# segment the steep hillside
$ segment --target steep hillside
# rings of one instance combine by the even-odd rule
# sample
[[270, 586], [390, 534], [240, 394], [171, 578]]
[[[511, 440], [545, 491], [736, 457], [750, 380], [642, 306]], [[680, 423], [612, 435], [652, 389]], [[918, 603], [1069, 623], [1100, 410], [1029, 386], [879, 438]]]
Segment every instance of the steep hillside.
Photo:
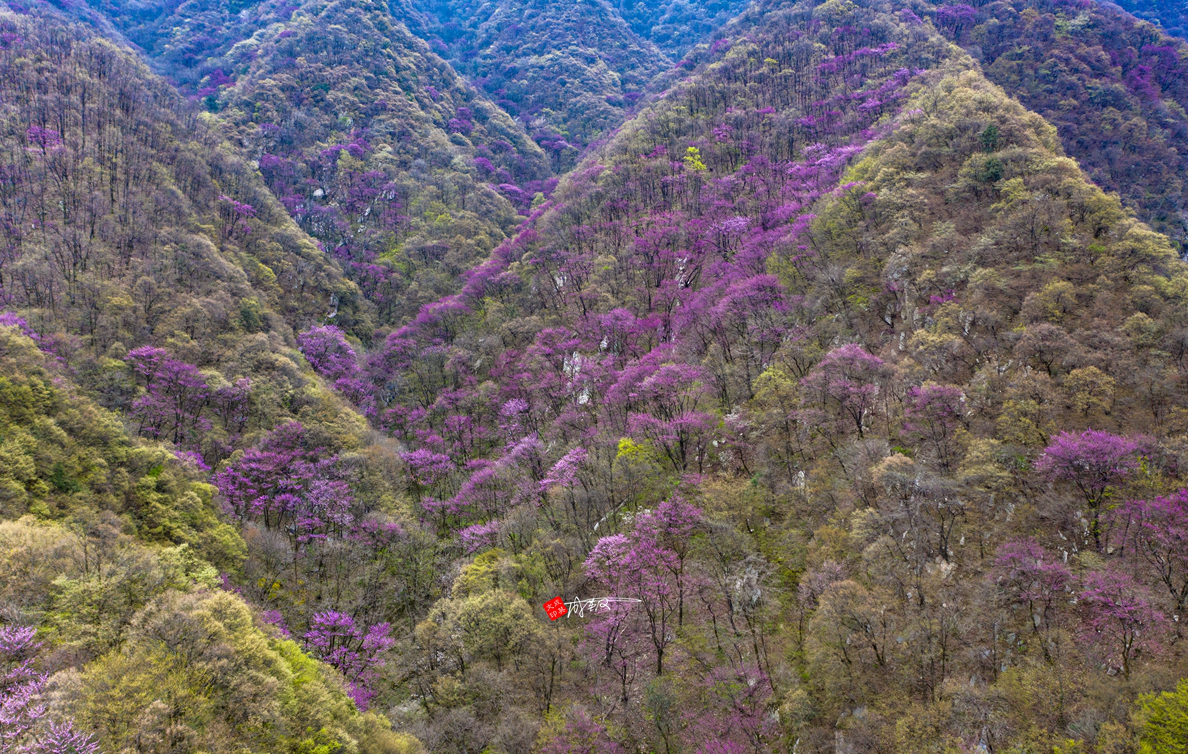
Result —
[[517, 224], [516, 207], [525, 212], [549, 171], [544, 154], [503, 112], [482, 98], [376, 3], [346, 1], [309, 4], [285, 25], [271, 27], [246, 44], [251, 62], [236, 84], [219, 90], [220, 115], [237, 128], [237, 137], [257, 158], [266, 181], [303, 228], [320, 241], [378, 307], [381, 323], [405, 322], [421, 305], [455, 289], [458, 275], [488, 254]]
[[195, 458], [129, 438], [117, 417], [88, 400], [70, 380], [56, 343], [33, 332], [21, 318], [0, 313], [0, 632], [0, 742], [7, 750], [45, 754], [176, 750], [304, 752], [316, 746], [398, 754], [420, 751], [415, 739], [392, 733], [386, 720], [374, 714], [361, 715], [353, 705], [341, 675], [305, 654], [299, 645], [258, 620], [239, 596], [220, 590], [219, 569], [238, 569], [245, 555], [244, 542], [235, 528], [221, 521], [212, 485], [201, 482], [202, 466]]
[[[1176, 752], [1188, 690], [1183, 618], [1188, 599], [1188, 269], [1161, 228], [1178, 233], [1185, 48], [1117, 11], [1079, 0], [1010, 0], [971, 6], [908, 0], [766, 0], [650, 71], [658, 54], [633, 28], [716, 20], [726, 4], [454, 4], [388, 7], [365, 0], [280, 5], [170, 4], [62, 10], [132, 39], [194, 96], [188, 101], [117, 45], [49, 13], [0, 15], [0, 446], [0, 747], [49, 752], [406, 752], [742, 754]], [[540, 114], [531, 135], [416, 37], [457, 21], [432, 47]], [[651, 95], [578, 116], [580, 98], [624, 89], [633, 55]], [[590, 151], [555, 187], [547, 177], [570, 156], [549, 125], [589, 129]]]
[[413, 29], [443, 47], [443, 53], [457, 70], [472, 80], [512, 115], [520, 118], [540, 145], [553, 153], [558, 167], [572, 167], [581, 149], [620, 124], [629, 108], [641, 97], [651, 81], [673, 64], [650, 42], [636, 34], [606, 1], [598, 0], [559, 3], [548, 0], [504, 0], [497, 2], [419, 2], [412, 17], [422, 21]]
[[[517, 212], [527, 212], [537, 192], [552, 190], [550, 160], [517, 123], [468, 84], [378, 2], [214, 3], [197, 0], [183, 3], [133, 4], [114, 0], [95, 3], [86, 18], [97, 14], [143, 50], [146, 61], [227, 123], [233, 142], [258, 165], [270, 188], [302, 228], [316, 239], [378, 308], [379, 325], [404, 322], [423, 304], [456, 289], [457, 277], [485, 255], [517, 225]], [[353, 334], [367, 340], [372, 331], [358, 327]]]
[[982, 64], [988, 78], [1057, 126], [1066, 151], [1080, 161], [1092, 180], [1107, 190], [1118, 192], [1124, 202], [1157, 230], [1168, 234], [1182, 250], [1188, 239], [1188, 201], [1184, 180], [1188, 165], [1188, 45], [1107, 6], [1083, 0], [1015, 0], [980, 4], [977, 8], [964, 5], [913, 6], [951, 39], [964, 46]]
[[293, 330], [328, 319], [351, 331], [372, 332], [374, 315], [355, 287], [294, 223], [251, 165], [219, 136], [210, 116], [197, 111], [119, 47], [46, 15], [27, 17], [5, 14], [1, 70], [0, 156], [4, 176], [0, 192], [0, 303], [21, 313], [36, 331], [64, 341], [60, 350], [86, 389], [95, 391], [106, 406], [128, 411], [141, 434], [168, 440], [215, 465], [249, 435], [318, 402], [318, 388], [294, 361]]
[[142, 446], [128, 437], [118, 416], [88, 401], [63, 373], [64, 365], [56, 353], [64, 344], [37, 335], [22, 319], [8, 312], [0, 315], [0, 391], [4, 396], [0, 409], [0, 511], [5, 519], [17, 519], [31, 512], [44, 520], [68, 521], [98, 517], [102, 514], [118, 514], [140, 541], [187, 547], [201, 558], [223, 569], [238, 567], [244, 555], [244, 545], [236, 529], [220, 521], [211, 485], [198, 483], [200, 467], [191, 456], [176, 456], [164, 447]]
[[1164, 0], [1106, 0], [1124, 9], [1137, 17], [1162, 27], [1167, 33], [1182, 38], [1188, 38], [1188, 10], [1181, 4]]
[[688, 2], [684, 0], [612, 0], [611, 4], [637, 34], [653, 42], [670, 55], [676, 58], [749, 7], [751, 0], [700, 0], [696, 2]]
[[[1180, 530], [1181, 518], [1152, 518], [1180, 487], [1188, 371], [1182, 346], [1188, 271], [1166, 239], [1132, 218], [1064, 156], [1057, 130], [985, 80], [974, 62], [893, 5], [828, 2], [753, 10], [735, 26], [730, 48], [626, 127], [566, 181], [525, 230], [469, 276], [464, 292], [429, 307], [369, 357], [365, 412], [407, 446], [408, 488], [422, 521], [477, 555], [405, 647], [404, 684], [424, 710], [402, 718], [434, 750], [462, 751], [509, 743], [500, 719], [558, 705], [537, 739], [558, 752], [593, 739], [608, 747], [691, 750], [710, 738], [736, 749], [946, 751], [977, 747], [1106, 745], [1143, 734], [1128, 714], [1140, 691], [1168, 688], [1184, 662], [1172, 639], [1184, 571], [1159, 567], [1153, 531]], [[526, 611], [556, 595], [632, 597], [642, 604], [540, 628]], [[1038, 614], [1029, 567], [1050, 579]], [[1029, 694], [1064, 688], [1060, 705], [1036, 706]], [[1122, 634], [1109, 621], [1127, 609]]]
[[[227, 77], [242, 60], [228, 55], [234, 46], [269, 24], [287, 20], [297, 7], [295, 3], [248, 0], [217, 2], [213, 0], [146, 0], [142, 2], [128, 2], [124, 0], [89, 0], [85, 5], [67, 3], [56, 6], [63, 12], [103, 29], [114, 28], [126, 42], [137, 47], [159, 72], [188, 94], [193, 94], [200, 89], [202, 80], [213, 74], [214, 87], [228, 82]], [[208, 87], [203, 96], [214, 90]]]
[[[33, 323], [82, 335], [93, 353], [101, 353], [118, 341], [129, 347], [186, 329], [189, 341], [214, 341], [222, 333], [264, 331], [281, 323], [266, 319], [271, 311], [294, 323], [311, 320], [337, 308], [340, 320], [350, 329], [365, 321], [357, 291], [294, 225], [281, 205], [273, 199], [251, 165], [228, 147], [206, 119], [125, 52], [75, 26], [63, 27], [43, 16], [33, 21], [9, 15], [0, 62], [4, 67], [3, 147], [6, 171], [0, 205], [5, 221], [0, 229], [6, 252], [0, 263], [0, 286], [5, 304], [34, 311]], [[167, 306], [151, 289], [158, 281], [178, 290]]]
[[[212, 118], [184, 100], [122, 49], [50, 14], [1, 14], [4, 104], [0, 137], [4, 253], [0, 270], [4, 306], [21, 313], [0, 312], [0, 503], [5, 600], [0, 607], [0, 748], [19, 744], [31, 753], [141, 750], [414, 752], [419, 746], [376, 715], [362, 716], [391, 640], [390, 626], [356, 604], [354, 618], [335, 612], [346, 592], [295, 594], [254, 581], [269, 596], [303, 606], [288, 622], [244, 603], [236, 584], [278, 545], [231, 504], [211, 473], [261, 447], [280, 453], [288, 572], [324, 539], [332, 539], [339, 577], [355, 580], [387, 567], [387, 587], [366, 591], [389, 615], [432, 600], [438, 591], [430, 578], [413, 590], [396, 587], [401, 567], [386, 564], [415, 546], [414, 570], [433, 572], [438, 555], [434, 544], [402, 529], [392, 490], [393, 451], [369, 445], [364, 421], [325, 387], [300, 356], [293, 330], [326, 321], [369, 334], [375, 327], [357, 289], [291, 220], [252, 167], [219, 137]], [[320, 569], [335, 559], [325, 553], [314, 559]], [[255, 492], [255, 504], [280, 490]]]

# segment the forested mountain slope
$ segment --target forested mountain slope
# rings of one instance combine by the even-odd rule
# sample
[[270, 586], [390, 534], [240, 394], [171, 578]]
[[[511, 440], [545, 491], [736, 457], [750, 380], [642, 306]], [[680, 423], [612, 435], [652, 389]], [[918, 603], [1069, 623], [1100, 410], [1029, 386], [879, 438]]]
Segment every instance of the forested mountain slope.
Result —
[[[631, 123], [567, 180], [531, 225], [470, 275], [464, 292], [428, 308], [369, 357], [364, 370], [374, 388], [356, 393], [363, 411], [407, 446], [408, 493], [423, 523], [478, 556], [406, 643], [404, 681], [424, 712], [402, 718], [436, 751], [464, 751], [510, 740], [498, 720], [559, 704], [566, 709], [538, 735], [558, 752], [591, 739], [633, 748], [694, 750], [707, 739], [729, 747], [916, 751], [1063, 745], [1068, 738], [1103, 747], [1143, 733], [1128, 717], [1139, 692], [1168, 687], [1184, 665], [1175, 637], [1183, 573], [1155, 557], [1154, 530], [1175, 526], [1185, 414], [1185, 268], [1166, 239], [1133, 219], [1063, 155], [1057, 130], [984, 80], [975, 63], [894, 4], [829, 3], [752, 10], [714, 62]], [[641, 606], [581, 620], [572, 643], [528, 620], [528, 608], [558, 594], [632, 596]], [[1064, 688], [1061, 704], [1034, 707], [1029, 694]]]
[[[466, 0], [459, 2], [417, 2], [411, 17], [424, 19], [414, 30], [442, 46], [444, 55], [458, 71], [480, 86], [504, 109], [523, 120], [538, 142], [558, 153], [559, 164], [571, 168], [582, 147], [621, 124], [627, 111], [643, 94], [651, 80], [674, 65], [656, 46], [634, 32], [605, 0], [579, 0], [568, 4], [543, 0], [504, 0], [495, 3]], [[690, 38], [690, 47], [699, 38]]]
[[1009, 0], [968, 5], [935, 3], [936, 8], [914, 6], [921, 17], [928, 17], [949, 38], [965, 47], [982, 65], [988, 78], [1058, 127], [1065, 150], [1080, 161], [1092, 180], [1108, 191], [1114, 191], [1149, 224], [1170, 236], [1182, 251], [1188, 239], [1188, 207], [1184, 179], [1188, 171], [1188, 45], [1107, 5], [1081, 0]]
[[[370, 332], [374, 310], [277, 202], [254, 168], [222, 139], [210, 115], [199, 112], [119, 47], [46, 15], [27, 17], [5, 14], [0, 87], [5, 104], [0, 142], [4, 163], [1, 211], [0, 296], [5, 307], [18, 309], [35, 331], [63, 341], [59, 351], [106, 405], [129, 411], [142, 434], [160, 437], [215, 464], [238, 446], [246, 429], [259, 421], [266, 426], [299, 410], [302, 392], [316, 390], [294, 362], [294, 330], [327, 320]], [[152, 400], [136, 402], [146, 387], [153, 390]], [[139, 364], [134, 375], [124, 361]]]
[[480, 96], [378, 4], [341, 0], [307, 5], [283, 26], [274, 26], [251, 41], [250, 63], [235, 85], [219, 90], [220, 115], [238, 129], [237, 137], [257, 159], [264, 178], [302, 227], [321, 242], [378, 307], [381, 324], [405, 322], [421, 305], [455, 289], [459, 275], [489, 253], [518, 224], [517, 208], [524, 213], [549, 172], [547, 157], [505, 113]]
[[675, 59], [747, 8], [751, 0], [704, 0], [697, 2], [688, 2], [684, 0], [611, 0], [611, 4], [637, 34], [653, 42]]
[[261, 623], [241, 598], [221, 588], [219, 569], [237, 570], [245, 554], [244, 542], [234, 527], [224, 522], [200, 463], [163, 447], [142, 444], [126, 435], [118, 417], [90, 402], [71, 382], [58, 344], [36, 334], [20, 319], [5, 313], [0, 318], [0, 529], [0, 701], [0, 743], [6, 751], [85, 754], [101, 751], [214, 751], [307, 752], [318, 746], [340, 751], [406, 753], [420, 750], [416, 740], [393, 733], [383, 717], [359, 714], [338, 674], [304, 654], [299, 644]]
[[[829, 2], [749, 14], [722, 58], [635, 120], [563, 185], [535, 223], [470, 276], [464, 293], [427, 309], [369, 359], [369, 415], [407, 444], [411, 494], [424, 522], [479, 553], [406, 648], [408, 682], [428, 715], [415, 729], [436, 750], [482, 748], [507, 708], [574, 704], [540, 735], [559, 751], [586, 739], [692, 750], [710, 738], [752, 748], [900, 750], [1059, 745], [1071, 738], [1104, 747], [1138, 733], [1128, 715], [1138, 691], [1167, 688], [1183, 661], [1174, 639], [1183, 573], [1145, 557], [1158, 549], [1148, 530], [1126, 524], [1174, 508], [1183, 447], [1184, 303], [1188, 272], [1166, 240], [1130, 217], [1063, 155], [1056, 130], [982, 79], [977, 66], [891, 4], [874, 8]], [[549, 644], [523, 611], [555, 594], [633, 596], [642, 606], [585, 620], [575, 642]], [[1055, 683], [1065, 690], [1061, 704], [1030, 708], [1029, 694]], [[1034, 578], [1045, 579], [1043, 611], [1035, 614]], [[1104, 455], [1107, 471], [1091, 478], [1085, 468]], [[549, 668], [549, 685], [528, 684]], [[492, 626], [467, 628], [480, 613]], [[510, 689], [537, 694], [516, 703]]]
[[[1109, 5], [1088, 0], [999, 0], [974, 4], [907, 2], [902, 7], [931, 22], [983, 63], [990, 78], [1058, 126], [1066, 149], [1085, 166], [1094, 182], [1116, 192], [1156, 229], [1169, 234], [1181, 249], [1188, 235], [1183, 184], [1187, 104], [1180, 82], [1188, 78], [1182, 41], [1169, 38]], [[516, 2], [499, 3], [400, 3], [394, 12], [523, 123], [552, 155], [555, 168], [567, 168], [596, 134], [607, 133], [666, 63], [650, 43], [658, 43], [675, 61], [745, 6], [713, 3], [647, 4]], [[256, 53], [252, 45], [231, 47], [255, 29], [292, 13], [293, 6], [265, 3], [242, 8], [193, 2], [177, 7], [174, 14], [143, 13], [140, 25], [119, 20], [139, 16], [123, 12], [113, 16], [124, 30], [183, 79], [197, 72], [212, 73], [214, 85]]]
[[203, 79], [215, 72], [215, 85], [227, 83], [226, 77], [233, 74], [232, 65], [243, 62], [226, 57], [234, 46], [270, 24], [287, 20], [298, 6], [294, 3], [245, 1], [221, 2], [214, 0], [147, 0], [143, 2], [127, 2], [123, 0], [91, 0], [84, 4], [65, 3], [54, 5], [62, 13], [102, 28], [115, 28], [126, 42], [137, 47], [159, 72], [189, 95], [198, 90]]
[[1183, 38], [1188, 37], [1188, 9], [1183, 4], [1169, 0], [1107, 0], [1138, 17], [1160, 26], [1170, 34]]
[[[0, 280], [6, 303], [36, 311], [36, 322], [84, 336], [94, 353], [101, 353], [118, 340], [131, 347], [154, 335], [164, 316], [164, 331], [183, 327], [177, 316], [197, 306], [200, 299], [221, 298], [222, 311], [189, 316], [190, 340], [211, 340], [236, 325], [257, 330], [281, 324], [263, 318], [269, 309], [292, 322], [311, 321], [337, 307], [344, 323], [364, 316], [357, 291], [294, 225], [282, 206], [273, 199], [251, 165], [226, 144], [211, 123], [123, 50], [74, 26], [65, 27], [48, 19], [35, 24], [9, 16], [2, 50], [6, 173], [2, 196], [4, 257]], [[146, 287], [158, 276], [176, 276], [184, 293], [167, 311]], [[139, 284], [140, 318], [101, 309], [120, 290], [131, 293]]]
[[[164, 750], [308, 751], [318, 746], [355, 751], [413, 751], [416, 741], [394, 735], [382, 717], [361, 717], [347, 691], [364, 706], [362, 672], [330, 651], [342, 646], [315, 626], [292, 642], [254, 616], [219, 572], [238, 573], [256, 541], [228, 513], [209, 477], [212, 468], [277, 424], [320, 448], [348, 448], [359, 475], [375, 474], [384, 454], [367, 450], [362, 420], [321, 385], [295, 348], [294, 330], [326, 319], [369, 330], [370, 311], [356, 288], [293, 222], [256, 173], [220, 136], [210, 121], [119, 47], [49, 15], [4, 14], [0, 74], [4, 103], [0, 297], [22, 315], [0, 312], [0, 480], [5, 526], [0, 566], [5, 571], [0, 650], [0, 746], [33, 746], [32, 751]], [[372, 533], [397, 526], [382, 510], [378, 490], [346, 499]], [[369, 645], [385, 647], [387, 629], [371, 628]], [[304, 654], [305, 649], [335, 665], [338, 672]], [[320, 487], [321, 501], [339, 488]]]
[[[423, 304], [454, 289], [459, 274], [485, 256], [517, 223], [517, 211], [527, 212], [536, 192], [549, 189], [550, 159], [505, 112], [482, 97], [378, 2], [344, 0], [290, 5], [267, 2], [238, 5], [196, 2], [143, 9], [115, 2], [97, 6], [137, 44], [157, 70], [193, 91], [231, 127], [232, 138], [257, 164], [275, 195], [304, 230], [314, 236], [378, 308], [379, 324], [404, 321]], [[357, 327], [353, 334], [369, 340], [372, 331]]]
[[[682, 61], [551, 190], [567, 148], [538, 149], [531, 135], [419, 41], [415, 7], [315, 0], [301, 6], [200, 4], [103, 10], [104, 16], [195, 93], [189, 102], [117, 45], [47, 12], [0, 16], [2, 264], [0, 330], [0, 502], [0, 668], [0, 743], [47, 752], [543, 752], [996, 752], [1126, 754], [1175, 751], [1188, 702], [1182, 616], [1188, 601], [1188, 266], [1157, 227], [1176, 230], [1181, 47], [1118, 12], [1071, 0], [940, 6], [915, 0], [766, 0], [674, 58]], [[613, 73], [610, 50], [657, 59], [631, 36], [670, 17], [695, 26], [727, 5], [599, 6], [603, 37], [572, 4], [477, 6], [455, 42], [513, 85], [520, 72], [497, 69], [522, 39], [535, 59], [575, 38], [574, 59]], [[635, 600], [549, 622], [540, 606], [557, 596]], [[1077, 127], [1126, 122], [1126, 149]], [[526, 7], [573, 26], [547, 40]], [[186, 48], [185, 23], [213, 33]], [[557, 97], [557, 88], [530, 85], [524, 96]]]

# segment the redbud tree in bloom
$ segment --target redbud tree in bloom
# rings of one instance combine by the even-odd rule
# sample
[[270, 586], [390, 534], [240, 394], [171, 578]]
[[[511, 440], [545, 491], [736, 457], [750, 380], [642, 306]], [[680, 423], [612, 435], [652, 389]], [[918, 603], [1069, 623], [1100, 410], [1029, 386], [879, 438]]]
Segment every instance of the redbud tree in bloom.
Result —
[[270, 432], [257, 446], [250, 448], [214, 476], [214, 482], [223, 497], [227, 511], [241, 521], [255, 521], [268, 529], [284, 531], [289, 535], [295, 552], [301, 545], [333, 536], [342, 536], [351, 529], [355, 519], [355, 500], [337, 457], [311, 443], [303, 426], [294, 421], [282, 425]]
[[36, 629], [30, 627], [0, 626], [0, 748], [6, 750], [22, 738], [46, 714], [46, 708], [38, 700], [44, 678], [33, 669], [33, 660], [42, 643], [35, 641]]
[[26, 746], [21, 750], [21, 754], [99, 754], [99, 745], [90, 734], [76, 729], [72, 721], [67, 721], [60, 723], [50, 723], [36, 736], [36, 740]]
[[1059, 618], [1062, 610], [1071, 600], [1072, 573], [1066, 564], [1030, 539], [1005, 542], [999, 549], [987, 577], [995, 584], [1000, 602], [1013, 609], [1022, 611], [1026, 622], [1033, 634], [1039, 638], [1045, 658], [1050, 658], [1049, 637]]
[[1133, 474], [1138, 468], [1139, 445], [1131, 439], [1100, 431], [1088, 430], [1079, 434], [1063, 432], [1053, 437], [1035, 467], [1050, 479], [1070, 483], [1082, 494], [1089, 508], [1091, 517], [1089, 531], [1098, 552], [1103, 549], [1103, 531], [1101, 521], [1102, 505], [1115, 486]]
[[[131, 414], [139, 420], [139, 433], [144, 436], [160, 438], [171, 442], [180, 449], [204, 452], [205, 460], [215, 463], [227, 454], [246, 426], [252, 382], [246, 377], [219, 388], [210, 387], [206, 376], [196, 366], [174, 358], [166, 350], [152, 346], [143, 346], [127, 352], [126, 360], [143, 385], [145, 392], [133, 402]], [[225, 442], [212, 445], [206, 441], [214, 425], [212, 419], [217, 420], [226, 432]]]
[[964, 424], [964, 396], [959, 388], [947, 385], [927, 384], [909, 390], [904, 408], [906, 431], [934, 452], [942, 470], [950, 471], [957, 460], [957, 434]]
[[1188, 603], [1188, 490], [1182, 490], [1174, 494], [1145, 500], [1131, 500], [1119, 506], [1114, 519], [1124, 522], [1128, 531], [1128, 544], [1155, 572], [1172, 597], [1176, 615], [1182, 614]]
[[586, 560], [586, 575], [614, 596], [639, 599], [640, 603], [630, 611], [609, 611], [600, 613], [588, 626], [589, 631], [609, 637], [621, 635], [620, 629], [627, 620], [642, 617], [647, 637], [650, 641], [656, 676], [662, 673], [665, 654], [674, 636], [673, 631], [683, 618], [683, 603], [686, 590], [685, 563], [689, 539], [700, 520], [700, 510], [680, 500], [670, 500], [637, 518], [636, 529], [629, 535], [614, 535], [600, 539]]
[[325, 662], [339, 670], [347, 680], [350, 694], [360, 709], [366, 710], [370, 700], [374, 695], [374, 685], [377, 678], [377, 670], [385, 664], [382, 654], [396, 642], [390, 635], [390, 623], [379, 623], [366, 628], [357, 624], [354, 617], [334, 610], [313, 615], [309, 629], [304, 635], [307, 649]]
[[1079, 601], [1084, 617], [1085, 636], [1100, 648], [1107, 663], [1128, 678], [1137, 660], [1159, 650], [1159, 640], [1165, 624], [1164, 616], [1153, 607], [1143, 587], [1126, 574], [1112, 569], [1088, 573], [1082, 578], [1079, 593]]
[[50, 721], [46, 719], [47, 709], [41, 700], [45, 676], [35, 671], [32, 664], [42, 644], [36, 641], [36, 628], [4, 625], [0, 630], [0, 751], [27, 754], [98, 754], [98, 745], [90, 734], [77, 730], [72, 721]]
[[360, 371], [356, 353], [346, 339], [344, 334], [339, 328], [332, 326], [317, 326], [298, 334], [297, 339], [298, 347], [313, 369], [321, 376], [333, 382], [345, 378], [355, 377]]
[[801, 381], [802, 393], [803, 420], [818, 427], [831, 444], [835, 444], [852, 429], [862, 438], [866, 430], [869, 418], [876, 406], [881, 384], [888, 375], [889, 369], [883, 361], [856, 344], [848, 344], [830, 351]]

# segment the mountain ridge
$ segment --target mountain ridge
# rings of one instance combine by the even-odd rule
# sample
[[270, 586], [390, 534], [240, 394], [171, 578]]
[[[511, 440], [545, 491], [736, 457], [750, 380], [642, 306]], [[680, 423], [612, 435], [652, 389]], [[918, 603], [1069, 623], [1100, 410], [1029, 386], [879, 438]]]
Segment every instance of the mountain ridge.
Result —
[[[1177, 162], [1185, 47], [1122, 12], [1075, 0], [935, 4], [921, 0], [767, 0], [742, 9], [725, 2], [577, 6], [525, 3], [390, 5], [361, 0], [226, 4], [85, 5], [0, 15], [0, 295], [0, 422], [0, 621], [0, 741], [36, 752], [538, 753], [961, 752], [1164, 754], [1182, 721], [1187, 664], [1178, 619], [1187, 604], [1188, 266], [1176, 252]], [[557, 597], [633, 599], [552, 621], [537, 607]], [[581, 116], [580, 105], [626, 91], [633, 68], [642, 96]], [[588, 81], [546, 79], [573, 64], [598, 73]], [[546, 116], [513, 118], [509, 95]], [[103, 36], [117, 27], [139, 51]]]

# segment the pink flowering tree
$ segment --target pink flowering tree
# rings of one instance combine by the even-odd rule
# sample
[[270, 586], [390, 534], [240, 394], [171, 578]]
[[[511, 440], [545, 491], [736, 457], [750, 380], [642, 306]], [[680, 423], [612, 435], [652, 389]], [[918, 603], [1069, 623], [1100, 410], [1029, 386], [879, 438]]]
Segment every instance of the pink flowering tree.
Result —
[[241, 238], [251, 233], [252, 229], [247, 222], [257, 216], [257, 210], [253, 205], [239, 201], [224, 195], [219, 196], [221, 210], [226, 222], [224, 230], [228, 237], [235, 238]]
[[375, 696], [374, 685], [378, 675], [378, 669], [384, 666], [383, 653], [394, 645], [395, 641], [390, 635], [390, 624], [378, 623], [366, 628], [358, 624], [351, 615], [334, 611], [328, 611], [313, 615], [309, 629], [304, 635], [306, 648], [317, 657], [340, 671], [347, 680], [350, 694], [360, 709], [366, 710], [370, 701]]
[[568, 488], [573, 486], [578, 478], [578, 472], [582, 464], [588, 456], [587, 451], [579, 446], [570, 450], [556, 462], [540, 483], [540, 488], [543, 493], [555, 487]]
[[[568, 451], [550, 468], [540, 483], [540, 492], [544, 501], [548, 504], [545, 509], [545, 514], [555, 526], [559, 525], [555, 518], [555, 509], [561, 505], [565, 508], [575, 525], [583, 527], [589, 532], [596, 525], [592, 518], [596, 515], [592, 506], [582, 504], [580, 493], [589, 491], [587, 480], [580, 472], [589, 455], [583, 447], [577, 447]], [[585, 513], [585, 521], [580, 521], [579, 512]]]
[[49, 723], [35, 735], [35, 740], [28, 744], [21, 750], [21, 754], [99, 754], [99, 746], [92, 735], [77, 729], [72, 721], [67, 720], [61, 723]]
[[727, 664], [714, 667], [702, 680], [702, 703], [686, 710], [686, 728], [683, 734], [690, 745], [703, 747], [695, 750], [707, 754], [731, 754], [752, 751], [769, 751], [778, 731], [776, 723], [768, 712], [768, 703], [773, 687], [761, 669], [752, 664], [736, 667]]
[[999, 599], [1005, 606], [1022, 612], [1026, 623], [1040, 641], [1045, 658], [1052, 661], [1048, 642], [1051, 630], [1056, 626], [1062, 609], [1071, 599], [1072, 573], [1065, 564], [1032, 540], [1018, 540], [1005, 543], [1000, 547], [987, 577], [995, 585]]
[[1144, 588], [1127, 575], [1118, 571], [1109, 569], [1088, 573], [1082, 577], [1078, 596], [1083, 616], [1085, 636], [1090, 642], [1099, 647], [1107, 664], [1129, 678], [1136, 661], [1158, 649], [1160, 636], [1165, 626], [1165, 617], [1154, 608]]
[[[216, 389], [210, 386], [205, 375], [195, 366], [172, 357], [168, 351], [152, 346], [143, 346], [127, 352], [126, 361], [145, 390], [132, 404], [131, 413], [139, 422], [139, 433], [144, 436], [160, 438], [171, 442], [180, 449], [202, 452], [207, 460], [213, 463], [225, 456], [247, 425], [252, 382], [247, 378], [241, 378], [230, 384]], [[222, 441], [211, 443], [210, 431], [216, 426], [212, 420], [218, 421], [225, 434]]]
[[673, 500], [639, 516], [634, 530], [629, 535], [619, 534], [601, 538], [586, 559], [586, 574], [593, 582], [606, 589], [608, 595], [641, 600], [629, 610], [600, 612], [587, 628], [591, 632], [624, 641], [623, 630], [632, 619], [641, 623], [649, 642], [656, 675], [662, 675], [665, 655], [683, 616], [683, 603], [686, 587], [685, 565], [689, 538], [700, 519], [700, 510], [683, 502]]
[[1053, 438], [1036, 464], [1036, 469], [1052, 481], [1061, 481], [1073, 485], [1083, 496], [1090, 512], [1089, 533], [1097, 550], [1102, 551], [1106, 532], [1103, 531], [1101, 513], [1105, 502], [1118, 485], [1134, 473], [1139, 465], [1139, 445], [1131, 439], [1100, 431], [1088, 430], [1080, 433], [1061, 432]]
[[642, 542], [648, 542], [672, 556], [662, 560], [670, 575], [677, 591], [677, 621], [679, 626], [684, 624], [684, 600], [688, 592], [687, 575], [687, 564], [694, 535], [701, 526], [701, 510], [677, 497], [673, 497], [660, 503], [654, 510], [644, 512], [637, 517], [635, 523], [636, 536]]
[[407, 466], [410, 486], [416, 495], [434, 494], [439, 487], [457, 468], [448, 455], [436, 452], [427, 448], [420, 448], [415, 450], [400, 453], [400, 456]]
[[889, 369], [883, 361], [856, 344], [848, 344], [830, 351], [800, 382], [802, 393], [802, 420], [812, 425], [834, 446], [852, 430], [863, 438], [877, 404], [882, 382], [889, 376]]
[[34, 670], [33, 663], [42, 644], [36, 640], [36, 628], [3, 625], [0, 629], [0, 751], [27, 754], [98, 754], [98, 745], [90, 734], [77, 730], [72, 721], [53, 722], [46, 719], [47, 707], [40, 701], [45, 677]]
[[453, 498], [440, 501], [422, 500], [422, 508], [437, 518], [443, 534], [451, 527], [460, 524], [486, 523], [507, 513], [516, 506], [539, 503], [545, 474], [542, 452], [543, 446], [536, 434], [531, 434], [510, 445], [504, 455], [495, 461], [481, 460], [472, 461], [467, 466], [470, 475], [462, 482]]
[[298, 347], [316, 373], [332, 382], [342, 379], [356, 377], [360, 371], [356, 353], [346, 339], [341, 329], [332, 326], [316, 326], [299, 334], [297, 338]]
[[227, 511], [242, 522], [253, 521], [270, 530], [286, 532], [296, 553], [301, 547], [313, 541], [342, 536], [351, 529], [355, 519], [355, 501], [338, 457], [311, 443], [302, 424], [290, 421], [273, 430], [255, 447], [250, 448], [215, 475], [213, 480], [222, 495]]
[[637, 367], [625, 371], [611, 391], [609, 403], [613, 410], [626, 410], [626, 430], [634, 437], [650, 440], [660, 449], [678, 472], [691, 471], [702, 473], [717, 423], [716, 417], [705, 410], [709, 397], [706, 375], [700, 367], [686, 364], [655, 364], [662, 355], [643, 360]]
[[135, 373], [143, 377], [145, 382], [145, 393], [133, 403], [132, 411], [140, 423], [139, 430], [142, 435], [164, 438], [181, 447], [196, 447], [202, 435], [212, 427], [203, 414], [211, 395], [211, 390], [205, 378], [195, 366], [172, 358], [162, 349], [147, 346], [129, 351], [127, 358]]
[[1171, 495], [1144, 500], [1131, 500], [1120, 506], [1115, 513], [1115, 518], [1127, 526], [1129, 547], [1153, 569], [1173, 600], [1175, 614], [1182, 615], [1188, 603], [1188, 488]]
[[545, 744], [542, 750], [542, 754], [623, 754], [624, 749], [610, 737], [605, 727], [590, 716], [584, 708], [575, 706], [567, 710], [565, 725], [559, 733]]
[[44, 678], [33, 669], [33, 662], [42, 643], [35, 641], [36, 629], [31, 627], [0, 626], [0, 748], [6, 751], [24, 736], [46, 713], [46, 707], [38, 701]]
[[[622, 703], [627, 704], [636, 680], [647, 663], [650, 650], [649, 619], [632, 603], [610, 603], [609, 609], [601, 611], [586, 624], [581, 643], [582, 652], [607, 673], [613, 685], [613, 691]], [[600, 560], [627, 548], [618, 535], [602, 539], [598, 544], [601, 548], [591, 552], [591, 556]], [[613, 693], [608, 686], [606, 693]]]
[[482, 550], [496, 546], [499, 540], [502, 530], [502, 524], [498, 521], [491, 521], [484, 523], [471, 525], [458, 531], [460, 543], [467, 554], [472, 554]]

